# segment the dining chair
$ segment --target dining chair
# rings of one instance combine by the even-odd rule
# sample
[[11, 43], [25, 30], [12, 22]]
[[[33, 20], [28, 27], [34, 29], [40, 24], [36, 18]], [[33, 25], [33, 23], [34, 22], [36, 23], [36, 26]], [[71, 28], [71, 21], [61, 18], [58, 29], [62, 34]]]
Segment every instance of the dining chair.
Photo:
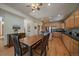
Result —
[[50, 34], [49, 32], [46, 36], [46, 40], [47, 44], [46, 42], [47, 45], [46, 46], [49, 51], [49, 45], [48, 47], [49, 42], [49, 38]]
[[22, 43], [19, 41], [19, 37], [18, 34], [13, 34], [12, 37], [12, 39], [14, 47], [14, 55], [16, 56], [20, 56], [25, 55], [28, 51], [28, 46], [26, 44]]
[[48, 38], [49, 34], [47, 35], [43, 35], [45, 36], [41, 39], [36, 48], [33, 47], [32, 49], [33, 55], [36, 55], [39, 56], [37, 55], [42, 56], [46, 56], [47, 55], [47, 51], [46, 47], [48, 44]]

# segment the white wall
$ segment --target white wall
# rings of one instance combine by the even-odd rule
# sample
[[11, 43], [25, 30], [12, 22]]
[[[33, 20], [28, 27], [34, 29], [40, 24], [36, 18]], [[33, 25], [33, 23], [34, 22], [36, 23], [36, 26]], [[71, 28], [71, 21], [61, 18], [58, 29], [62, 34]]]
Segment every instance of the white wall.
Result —
[[3, 20], [2, 22], [2, 17], [0, 17], [0, 36], [2, 36], [2, 24]]
[[[19, 32], [25, 32], [27, 36], [35, 35], [39, 33], [38, 32], [37, 29], [33, 28], [36, 26], [38, 26], [39, 22], [37, 21], [35, 21], [37, 20], [31, 17], [29, 17], [27, 16], [24, 20], [23, 16], [22, 18], [18, 16], [11, 13], [5, 11], [1, 9], [0, 10], [0, 16], [3, 17], [4, 23], [4, 45], [6, 45], [8, 41], [7, 38], [7, 34], [10, 34], [14, 32], [12, 29], [12, 26], [17, 24], [20, 25], [21, 29], [20, 28]], [[29, 31], [30, 29], [30, 31], [29, 33], [27, 29], [28, 27], [28, 23], [30, 27]]]
[[19, 11], [11, 7], [6, 5], [6, 4], [1, 3], [0, 6], [0, 8], [11, 13], [24, 18], [25, 16], [26, 18], [26, 15]]
[[[25, 33], [26, 33], [26, 36], [31, 36], [31, 35], [35, 35], [38, 34], [38, 28], [35, 29], [35, 25], [37, 27], [39, 23], [38, 22], [35, 22], [33, 21], [33, 18], [27, 18], [24, 20]], [[30, 28], [27, 28], [30, 27]], [[30, 30], [28, 31], [28, 30]], [[29, 31], [31, 31], [29, 32]]]
[[1, 24], [1, 20], [0, 22], [0, 37], [1, 35], [2, 30], [1, 29], [2, 29]]
[[0, 16], [2, 16], [4, 21], [4, 45], [6, 45], [8, 41], [7, 38], [7, 34], [9, 34], [13, 33], [12, 25], [13, 26], [14, 25], [18, 25], [16, 24], [20, 25], [21, 29], [20, 28], [19, 32], [24, 32], [24, 22], [23, 18], [20, 17], [10, 13], [2, 10], [0, 10]]
[[[24, 32], [25, 30], [26, 35], [34, 35], [37, 34], [37, 30], [34, 29], [34, 27], [35, 25], [36, 27], [39, 22], [39, 20], [35, 19], [32, 17], [24, 14], [19, 11], [8, 6], [4, 4], [0, 4], [0, 16], [3, 17], [4, 23], [4, 45], [6, 45], [8, 41], [7, 38], [7, 34], [13, 33], [12, 26], [16, 24], [18, 24], [22, 27], [21, 28], [19, 32]], [[27, 32], [27, 27], [29, 21], [31, 27], [30, 31], [31, 30], [30, 34]], [[25, 19], [25, 23], [24, 21]], [[28, 19], [28, 23], [27, 21]], [[6, 11], [3, 11], [4, 10]]]

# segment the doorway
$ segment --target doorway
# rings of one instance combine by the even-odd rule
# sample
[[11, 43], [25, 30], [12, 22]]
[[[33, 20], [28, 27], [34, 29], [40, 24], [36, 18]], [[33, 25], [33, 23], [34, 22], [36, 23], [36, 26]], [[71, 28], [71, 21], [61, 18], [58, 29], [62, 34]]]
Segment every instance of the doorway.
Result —
[[4, 37], [3, 32], [4, 22], [2, 17], [0, 15], [0, 52], [3, 50], [1, 50], [3, 46], [3, 41]]
[[0, 38], [4, 37], [3, 36], [3, 30], [4, 22], [1, 16], [0, 18]]

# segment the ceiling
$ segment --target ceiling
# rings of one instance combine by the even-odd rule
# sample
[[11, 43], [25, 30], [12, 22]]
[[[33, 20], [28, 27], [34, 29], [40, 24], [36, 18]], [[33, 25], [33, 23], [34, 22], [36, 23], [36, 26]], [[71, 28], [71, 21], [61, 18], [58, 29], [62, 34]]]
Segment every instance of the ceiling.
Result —
[[31, 3], [6, 3], [6, 5], [7, 5], [15, 9], [16, 9], [25, 14], [33, 17], [37, 19], [38, 20], [42, 20], [46, 17], [48, 17], [48, 18], [51, 22], [54, 21], [59, 21], [65, 18], [70, 14], [77, 8], [78, 8], [78, 6], [79, 4], [75, 3], [51, 3], [51, 4], [49, 7], [47, 3], [43, 3], [43, 4], [40, 9], [39, 11], [32, 12], [32, 8], [31, 7], [27, 7], [28, 5], [31, 6]]

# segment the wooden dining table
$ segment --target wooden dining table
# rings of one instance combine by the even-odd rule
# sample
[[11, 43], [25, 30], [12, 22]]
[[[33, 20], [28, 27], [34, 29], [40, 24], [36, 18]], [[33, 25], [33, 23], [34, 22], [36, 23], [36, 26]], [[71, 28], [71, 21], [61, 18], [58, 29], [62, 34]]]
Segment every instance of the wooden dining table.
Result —
[[31, 56], [33, 55], [32, 50], [32, 46], [33, 46], [40, 41], [43, 37], [43, 35], [34, 35], [32, 36], [26, 37], [21, 39], [21, 42], [27, 45], [28, 47], [30, 57]]

